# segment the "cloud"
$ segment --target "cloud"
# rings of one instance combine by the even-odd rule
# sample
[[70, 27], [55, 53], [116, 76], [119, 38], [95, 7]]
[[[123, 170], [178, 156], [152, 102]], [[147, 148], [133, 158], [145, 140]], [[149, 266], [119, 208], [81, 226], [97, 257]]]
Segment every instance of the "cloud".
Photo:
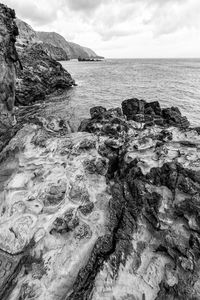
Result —
[[[98, 49], [106, 49], [107, 53], [117, 53], [116, 45], [122, 51], [123, 46], [126, 57], [129, 50], [132, 56], [135, 49], [139, 47], [145, 47], [143, 54], [150, 49], [155, 53], [158, 54], [164, 40], [169, 44], [165, 45], [166, 51], [162, 55], [163, 57], [168, 55], [169, 47], [172, 54], [175, 37], [176, 39], [176, 46], [182, 54], [186, 48], [192, 54], [192, 47], [195, 54], [200, 47], [197, 44], [200, 34], [200, 17], [199, 19], [200, 4], [200, 0], [98, 0], [2, 0], [2, 2], [15, 9], [17, 16], [31, 25], [34, 29], [44, 31], [54, 31], [59, 33], [67, 39], [73, 39], [73, 41], [94, 48], [98, 53]], [[191, 49], [188, 48], [188, 43], [191, 43]], [[146, 41], [148, 36], [148, 48]], [[151, 56], [150, 54], [145, 56]]]
[[50, 24], [51, 23], [57, 19], [57, 15], [60, 8], [61, 0], [55, 1], [57, 0], [48, 0], [50, 1], [42, 0], [38, 0], [40, 1], [34, 0], [29, 1], [27, 0], [2, 0], [3, 4], [4, 3], [12, 8], [14, 8], [18, 17], [23, 19], [24, 20], [28, 20], [32, 21], [33, 24], [40, 25]]
[[[189, 30], [193, 29], [200, 27], [199, 15], [200, 7], [200, 1], [196, 0], [186, 0], [181, 2], [181, 0], [177, 0], [173, 2], [172, 0], [167, 0], [163, 6], [160, 6], [160, 2], [156, 8], [155, 6], [149, 19], [145, 20], [144, 23], [147, 26], [151, 26], [151, 29], [154, 35], [154, 37], [158, 37], [162, 35], [171, 34], [184, 29]], [[151, 1], [157, 1], [153, 0]]]

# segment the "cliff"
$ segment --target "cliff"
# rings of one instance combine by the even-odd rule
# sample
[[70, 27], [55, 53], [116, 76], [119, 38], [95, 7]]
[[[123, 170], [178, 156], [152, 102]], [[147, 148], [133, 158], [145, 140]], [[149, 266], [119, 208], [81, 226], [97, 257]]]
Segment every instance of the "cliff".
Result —
[[53, 32], [37, 32], [29, 25], [25, 22], [17, 18], [16, 22], [19, 30], [19, 34], [16, 45], [19, 47], [30, 45], [32, 43], [41, 43], [40, 48], [43, 48], [44, 51], [54, 59], [59, 60], [57, 61], [72, 59], [80, 57], [85, 58], [94, 57], [98, 58], [99, 56], [92, 50], [86, 47], [83, 47], [77, 44], [70, 42], [66, 41], [64, 37], [57, 33]]
[[48, 43], [61, 48], [64, 50], [71, 59], [77, 59], [79, 56], [84, 58], [95, 57], [99, 57], [94, 51], [90, 49], [71, 42], [66, 41], [64, 37], [57, 33], [53, 32], [37, 32], [38, 36], [39, 39], [45, 43]]
[[26, 47], [19, 51], [19, 57], [21, 62], [22, 68], [17, 68], [16, 95], [16, 103], [25, 105], [29, 105], [38, 100], [44, 100], [46, 96], [54, 92], [57, 92], [73, 86], [75, 83], [70, 74], [64, 69], [60, 63], [50, 57], [40, 46], [41, 45], [36, 43]]
[[19, 34], [18, 36], [16, 45], [19, 46], [25, 45], [26, 46], [27, 44], [34, 43], [38, 41], [38, 37], [37, 34], [30, 25], [23, 21], [17, 18], [16, 19], [16, 24], [18, 28]]
[[42, 50], [53, 59], [57, 61], [64, 61], [69, 60], [69, 57], [64, 50], [60, 47], [53, 46], [53, 45], [48, 43], [38, 42], [36, 46], [36, 43], [35, 45], [37, 48]]
[[9, 138], [12, 133], [12, 129], [15, 122], [14, 113], [15, 89], [15, 77], [16, 77], [14, 64], [18, 61], [18, 57], [15, 46], [16, 37], [18, 33], [16, 25], [14, 21], [15, 17], [15, 12], [11, 9], [0, 3], [0, 25], [1, 29], [0, 34], [0, 151]]
[[22, 48], [29, 46], [32, 44], [36, 44], [37, 42], [38, 46], [37, 47], [46, 52], [51, 58], [56, 60], [59, 61], [63, 60], [67, 60], [70, 58], [69, 57], [65, 51], [61, 48], [48, 43], [44, 43], [40, 41], [37, 32], [33, 30], [33, 29], [30, 25], [23, 21], [19, 19], [16, 19], [16, 23], [19, 31], [19, 35], [17, 39], [16, 45], [19, 50]]

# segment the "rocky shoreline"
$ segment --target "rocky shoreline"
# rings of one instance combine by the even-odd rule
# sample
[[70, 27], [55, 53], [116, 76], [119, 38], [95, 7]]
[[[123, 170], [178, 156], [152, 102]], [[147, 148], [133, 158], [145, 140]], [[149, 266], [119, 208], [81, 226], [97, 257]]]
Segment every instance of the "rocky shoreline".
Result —
[[[62, 120], [53, 116], [49, 119], [38, 117], [29, 118], [24, 113], [22, 122], [16, 122], [14, 105], [16, 88], [17, 103], [29, 104], [59, 88], [63, 89], [74, 83], [70, 75], [40, 49], [33, 48], [18, 56], [14, 46], [17, 32], [14, 20], [14, 11], [0, 4], [0, 22], [5, 34], [1, 34], [2, 46], [0, 56], [2, 69], [0, 102], [1, 106], [0, 125], [0, 199], [0, 300], [23, 300], [27, 299], [48, 300], [84, 300], [99, 300], [103, 299], [124, 300], [200, 299], [200, 270], [199, 266], [200, 252], [200, 140], [199, 129], [191, 128], [189, 122], [176, 107], [161, 109], [159, 102], [148, 102], [134, 98], [123, 101], [121, 107], [108, 110], [100, 105], [90, 109], [91, 118], [81, 122], [78, 132], [73, 133], [70, 127]], [[24, 66], [23, 73], [18, 73], [18, 82], [15, 86], [15, 64], [19, 58]], [[48, 86], [45, 75], [55, 81]], [[48, 64], [50, 73], [41, 72]]]

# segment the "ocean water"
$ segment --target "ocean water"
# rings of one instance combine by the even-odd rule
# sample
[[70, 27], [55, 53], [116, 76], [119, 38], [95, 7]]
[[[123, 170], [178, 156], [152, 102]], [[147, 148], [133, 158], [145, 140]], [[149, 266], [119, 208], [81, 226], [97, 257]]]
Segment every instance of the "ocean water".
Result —
[[62, 105], [57, 105], [57, 110], [62, 110], [62, 112], [73, 113], [76, 119], [80, 120], [89, 116], [89, 109], [94, 106], [101, 105], [108, 108], [120, 106], [121, 102], [125, 99], [135, 97], [149, 101], [159, 100], [162, 107], [173, 106], [178, 106], [183, 114], [190, 120], [192, 126], [200, 126], [200, 59], [106, 59], [105, 61], [97, 62], [79, 62], [74, 60], [70, 61], [62, 62], [63, 67], [67, 69], [75, 80], [78, 86], [74, 87], [68, 91], [65, 97], [66, 105], [62, 100]]

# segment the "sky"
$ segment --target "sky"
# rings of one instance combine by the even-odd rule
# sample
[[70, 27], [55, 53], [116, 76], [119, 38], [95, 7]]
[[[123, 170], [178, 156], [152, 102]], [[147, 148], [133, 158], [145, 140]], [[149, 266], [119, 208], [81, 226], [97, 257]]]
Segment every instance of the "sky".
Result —
[[200, 0], [0, 0], [5, 4], [10, 7], [15, 9], [17, 16], [29, 24], [37, 31], [53, 31], [62, 35], [68, 40], [93, 49], [98, 54], [110, 58], [191, 58], [200, 57]]

